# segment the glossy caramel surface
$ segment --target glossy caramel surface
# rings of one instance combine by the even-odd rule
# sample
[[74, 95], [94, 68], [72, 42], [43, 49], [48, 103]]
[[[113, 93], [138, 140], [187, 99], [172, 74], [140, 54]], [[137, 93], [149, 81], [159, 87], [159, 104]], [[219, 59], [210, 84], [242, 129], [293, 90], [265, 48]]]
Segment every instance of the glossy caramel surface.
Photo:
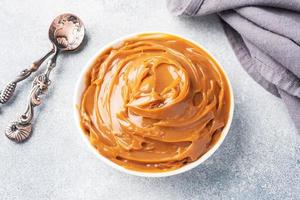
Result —
[[180, 167], [196, 160], [209, 150], [218, 139], [229, 118], [230, 100], [229, 87], [226, 79], [221, 69], [211, 56], [195, 44], [173, 35], [157, 33], [140, 35], [126, 40], [106, 50], [99, 56], [86, 76], [87, 81], [79, 109], [81, 125], [91, 143], [101, 154], [117, 164], [129, 169], [144, 172], [160, 172], [178, 169]]

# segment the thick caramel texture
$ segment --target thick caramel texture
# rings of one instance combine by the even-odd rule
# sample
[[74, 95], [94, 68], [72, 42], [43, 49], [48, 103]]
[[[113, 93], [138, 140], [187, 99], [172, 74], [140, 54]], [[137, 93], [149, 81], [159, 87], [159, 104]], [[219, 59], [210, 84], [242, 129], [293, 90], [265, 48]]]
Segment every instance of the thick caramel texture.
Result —
[[80, 109], [81, 124], [90, 142], [101, 154], [119, 165], [132, 170], [146, 172], [160, 172], [174, 170], [198, 159], [212, 147], [219, 137], [228, 120], [230, 105], [230, 93], [228, 83], [221, 69], [211, 56], [198, 46], [179, 37], [167, 34], [155, 33], [151, 34], [143, 34], [126, 40], [106, 50], [99, 56], [86, 76], [87, 82], [86, 88], [83, 94]]

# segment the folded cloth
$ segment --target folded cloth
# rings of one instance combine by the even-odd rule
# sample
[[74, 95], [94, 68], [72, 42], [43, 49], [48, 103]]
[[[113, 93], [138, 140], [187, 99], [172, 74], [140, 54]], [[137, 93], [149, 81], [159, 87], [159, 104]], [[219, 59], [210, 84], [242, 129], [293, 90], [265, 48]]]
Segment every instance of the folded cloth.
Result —
[[222, 19], [224, 30], [240, 62], [244, 68], [252, 77], [256, 81], [271, 93], [281, 98], [285, 104], [300, 134], [300, 0], [198, 0], [168, 0], [167, 5], [170, 11], [176, 15], [199, 16], [215, 13]]

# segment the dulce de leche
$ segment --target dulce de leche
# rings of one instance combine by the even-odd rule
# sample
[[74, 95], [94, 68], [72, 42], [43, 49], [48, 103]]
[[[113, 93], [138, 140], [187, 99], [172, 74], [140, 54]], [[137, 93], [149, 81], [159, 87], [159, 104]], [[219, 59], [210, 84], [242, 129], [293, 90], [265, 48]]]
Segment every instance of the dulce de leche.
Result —
[[160, 172], [174, 170], [179, 168], [198, 159], [210, 149], [219, 138], [229, 118], [230, 102], [230, 94], [229, 85], [223, 71], [214, 59], [204, 50], [198, 46], [182, 38], [167, 34], [154, 33], [138, 35], [117, 44], [108, 48], [99, 55], [86, 76], [86, 88], [83, 94], [79, 110], [80, 114], [81, 126], [92, 145], [105, 157], [121, 166], [131, 170], [146, 172]]

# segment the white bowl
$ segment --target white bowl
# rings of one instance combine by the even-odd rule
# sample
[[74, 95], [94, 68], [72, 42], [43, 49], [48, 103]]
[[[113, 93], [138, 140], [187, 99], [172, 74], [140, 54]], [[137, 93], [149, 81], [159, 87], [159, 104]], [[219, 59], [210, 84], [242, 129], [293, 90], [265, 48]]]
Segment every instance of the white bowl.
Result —
[[[98, 50], [94, 56], [89, 60], [82, 70], [75, 89], [74, 100], [74, 114], [77, 128], [81, 133], [82, 137], [89, 147], [94, 154], [102, 161], [113, 168], [125, 173], [138, 176], [147, 177], [163, 177], [175, 175], [180, 174], [194, 168], [202, 163], [207, 159], [217, 150], [224, 140], [230, 128], [233, 116], [234, 106], [234, 101], [232, 88], [230, 82], [226, 73], [220, 64], [214, 56], [207, 50], [201, 45], [196, 42], [178, 35], [169, 33], [161, 32], [146, 32], [142, 33], [137, 33], [122, 37], [111, 42]], [[221, 134], [220, 137], [213, 147], [203, 155], [197, 160], [172, 171], [160, 172], [143, 172], [127, 169], [113, 162], [107, 158], [103, 156], [91, 145], [89, 140], [86, 136], [80, 125], [80, 117], [78, 108], [80, 104], [82, 95], [86, 87], [86, 75], [89, 71], [98, 57], [103, 51], [112, 46], [116, 45], [125, 40], [133, 37], [140, 34], [144, 34], [147, 33], [163, 33], [176, 36], [182, 38], [195, 44], [201, 48], [209, 54], [217, 63], [220, 67], [225, 76], [229, 86], [230, 98], [230, 109], [228, 121]]]

